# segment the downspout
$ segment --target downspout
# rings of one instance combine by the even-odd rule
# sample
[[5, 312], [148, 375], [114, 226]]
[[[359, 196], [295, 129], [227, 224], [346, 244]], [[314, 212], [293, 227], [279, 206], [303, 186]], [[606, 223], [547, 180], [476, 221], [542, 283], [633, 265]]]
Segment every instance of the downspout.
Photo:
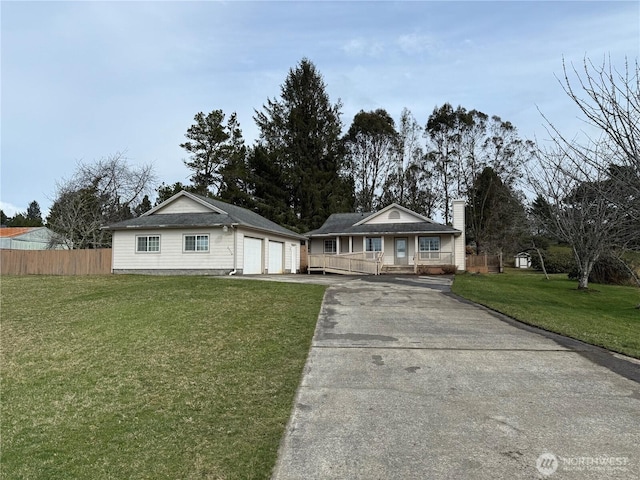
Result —
[[231, 228], [233, 228], [233, 245], [234, 243], [233, 252], [233, 270], [229, 273], [229, 277], [230, 276], [236, 275], [237, 271], [237, 230], [235, 226], [231, 225]]

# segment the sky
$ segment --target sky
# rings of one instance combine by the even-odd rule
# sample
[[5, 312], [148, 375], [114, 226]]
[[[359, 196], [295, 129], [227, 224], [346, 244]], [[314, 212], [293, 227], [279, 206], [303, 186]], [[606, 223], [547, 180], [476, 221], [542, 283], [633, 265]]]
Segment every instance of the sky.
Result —
[[586, 56], [598, 64], [608, 57], [614, 66], [624, 68], [625, 57], [634, 62], [640, 52], [640, 1], [533, 1], [404, 1], [400, 2], [330, 1], [247, 2], [179, 1], [38, 2], [0, 1], [1, 42], [0, 206], [10, 217], [36, 199], [45, 215], [55, 197], [56, 183], [71, 177], [79, 162], [90, 162], [122, 152], [130, 165], [153, 164], [159, 183], [188, 182], [190, 174], [183, 161], [188, 155], [180, 146], [197, 113], [221, 109], [228, 115], [236, 111], [247, 144], [253, 144], [259, 133], [252, 118], [268, 99], [278, 98], [287, 73], [305, 57], [312, 61], [323, 76], [331, 102], [342, 101], [342, 121], [346, 132], [356, 112], [385, 108], [397, 121], [406, 106], [423, 126], [434, 108], [447, 102], [510, 120], [522, 137], [542, 142], [549, 138], [542, 113], [570, 138], [584, 129], [585, 124], [559, 84], [563, 60], [580, 68]]

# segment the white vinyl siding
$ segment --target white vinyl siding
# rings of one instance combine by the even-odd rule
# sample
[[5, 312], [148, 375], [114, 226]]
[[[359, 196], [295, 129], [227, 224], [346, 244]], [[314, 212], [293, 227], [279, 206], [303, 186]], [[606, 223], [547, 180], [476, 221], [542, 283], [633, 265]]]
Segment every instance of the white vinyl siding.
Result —
[[385, 212], [381, 213], [377, 215], [365, 222], [365, 224], [386, 224], [391, 223], [395, 224], [402, 223], [413, 223], [422, 222], [425, 220], [402, 210], [393, 208]]
[[[136, 232], [124, 231], [115, 231], [113, 237], [113, 270], [132, 269], [156, 270], [167, 269], [185, 270], [194, 269], [227, 269], [232, 270], [234, 266], [233, 257], [234, 246], [233, 242], [234, 234], [224, 233], [219, 229], [206, 230], [209, 237], [209, 253], [205, 255], [184, 251], [184, 231], [168, 229], [163, 231], [161, 235], [156, 231], [140, 231]], [[155, 254], [141, 254], [136, 251], [137, 245], [137, 236], [161, 236], [161, 245], [160, 252]]]
[[[113, 270], [194, 270], [219, 269], [231, 271], [236, 268], [242, 272], [247, 273], [244, 267], [245, 263], [246, 238], [252, 238], [259, 246], [257, 273], [263, 273], [265, 268], [266, 252], [261, 251], [263, 241], [271, 240], [284, 243], [283, 272], [298, 271], [300, 267], [299, 240], [279, 235], [261, 236], [258, 232], [245, 230], [240, 226], [235, 233], [231, 228], [226, 232], [214, 227], [201, 229], [201, 231], [182, 231], [178, 229], [163, 229], [161, 233], [157, 230], [115, 231], [113, 238]], [[205, 254], [184, 251], [184, 235], [209, 235], [209, 252]], [[161, 251], [156, 254], [140, 254], [136, 253], [137, 236], [161, 236]], [[234, 252], [237, 256], [234, 260]]]
[[216, 213], [212, 208], [195, 201], [193, 199], [186, 197], [182, 197], [177, 199], [153, 213], [153, 215], [163, 214], [184, 213]]

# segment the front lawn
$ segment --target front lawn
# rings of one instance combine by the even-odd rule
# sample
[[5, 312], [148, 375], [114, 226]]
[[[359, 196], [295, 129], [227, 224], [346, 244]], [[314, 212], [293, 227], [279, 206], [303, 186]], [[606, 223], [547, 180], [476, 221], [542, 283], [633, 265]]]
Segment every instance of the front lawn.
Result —
[[591, 284], [589, 291], [577, 291], [577, 282], [568, 280], [566, 274], [552, 275], [548, 282], [541, 273], [511, 269], [502, 274], [486, 275], [465, 274], [456, 276], [453, 286], [453, 292], [468, 299], [503, 313], [520, 321], [634, 357], [640, 358], [640, 310], [636, 308], [640, 301], [640, 288]]
[[2, 478], [91, 479], [264, 479], [270, 476], [306, 358], [324, 291], [323, 286], [196, 277], [105, 276], [101, 277], [2, 277], [1, 282], [1, 343], [2, 381], [1, 392]]

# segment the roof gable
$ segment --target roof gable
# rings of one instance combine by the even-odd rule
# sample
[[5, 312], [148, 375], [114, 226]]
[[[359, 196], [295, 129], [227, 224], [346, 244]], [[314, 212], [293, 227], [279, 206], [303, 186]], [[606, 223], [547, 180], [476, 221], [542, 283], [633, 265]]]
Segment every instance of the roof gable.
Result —
[[308, 237], [327, 237], [345, 235], [367, 236], [376, 235], [393, 235], [446, 234], [461, 235], [461, 231], [450, 226], [441, 224], [397, 204], [392, 204], [377, 212], [367, 213], [346, 213], [332, 214], [320, 228], [308, 233]]
[[403, 207], [395, 203], [394, 203], [372, 214], [354, 224], [354, 226], [381, 224], [415, 223], [436, 223], [431, 220], [405, 207]]
[[159, 214], [174, 214], [179, 213], [183, 214], [202, 213], [211, 213], [226, 214], [227, 212], [215, 205], [207, 201], [206, 197], [202, 197], [185, 191], [181, 191], [142, 215], [147, 216]]
[[259, 231], [274, 233], [302, 240], [305, 237], [273, 222], [250, 210], [207, 197], [183, 191], [150, 210], [141, 216], [113, 224], [103, 228], [111, 230], [120, 230], [148, 228], [156, 229], [169, 228], [177, 228], [239, 226]]

